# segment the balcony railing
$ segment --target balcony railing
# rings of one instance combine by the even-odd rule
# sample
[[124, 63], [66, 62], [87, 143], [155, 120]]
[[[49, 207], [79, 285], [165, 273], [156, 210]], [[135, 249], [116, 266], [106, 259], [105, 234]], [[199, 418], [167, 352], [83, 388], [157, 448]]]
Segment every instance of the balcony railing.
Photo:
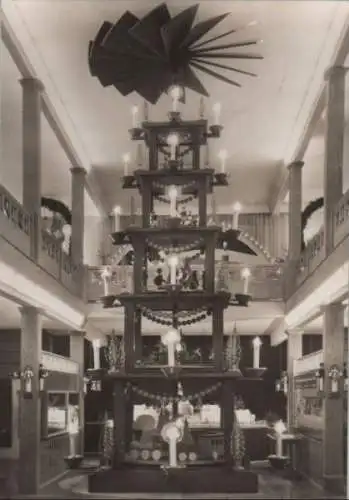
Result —
[[69, 255], [64, 252], [61, 247], [61, 242], [46, 230], [41, 230], [41, 247], [39, 250], [37, 259], [33, 258], [35, 246], [35, 241], [37, 237], [37, 222], [35, 217], [27, 213], [18, 201], [8, 192], [4, 186], [0, 185], [0, 236], [5, 239], [14, 247], [38, 265], [57, 280], [72, 293], [78, 296], [82, 296], [82, 284], [84, 275], [84, 271], [83, 267], [74, 266]]
[[349, 189], [343, 196], [339, 202], [336, 208], [334, 216], [335, 220], [334, 221], [334, 245], [337, 246], [349, 233]]
[[[133, 266], [114, 266], [112, 270], [113, 272], [111, 279], [106, 280], [108, 289], [106, 290], [103, 277], [104, 266], [99, 267], [89, 267], [87, 273], [86, 293], [89, 302], [98, 302], [101, 297], [106, 294], [119, 294], [127, 292], [133, 293]], [[250, 267], [251, 275], [249, 281], [249, 288], [248, 292], [252, 295], [253, 299], [262, 301], [271, 300], [276, 301], [283, 300], [283, 270], [278, 263], [274, 265], [259, 265]], [[242, 264], [230, 263], [224, 268], [225, 279], [230, 292], [234, 294], [243, 292], [243, 283], [241, 277], [241, 272], [244, 266]], [[158, 289], [153, 283], [156, 273], [156, 268], [152, 267], [148, 269], [148, 277], [146, 290], [151, 291]], [[196, 265], [191, 268], [198, 271], [203, 271], [203, 265]], [[216, 272], [219, 273], [219, 263], [217, 263]]]
[[11, 244], [27, 256], [30, 257], [31, 251], [31, 246], [33, 227], [33, 219], [4, 187], [0, 184], [0, 234]]
[[[299, 262], [297, 280], [297, 285], [299, 285], [313, 272], [326, 257], [325, 252], [324, 229], [322, 226], [319, 231], [308, 243], [306, 247], [303, 251]], [[341, 241], [349, 235], [349, 189], [343, 196], [339, 202], [335, 210], [334, 215], [333, 233], [334, 247], [337, 247], [341, 242]]]

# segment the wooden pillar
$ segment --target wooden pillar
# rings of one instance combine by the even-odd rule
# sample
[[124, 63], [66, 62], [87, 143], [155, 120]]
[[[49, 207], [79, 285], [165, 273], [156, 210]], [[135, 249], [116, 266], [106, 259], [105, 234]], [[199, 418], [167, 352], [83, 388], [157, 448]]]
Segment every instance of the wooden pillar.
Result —
[[41, 109], [42, 105], [41, 96], [44, 88], [41, 82], [34, 78], [25, 78], [20, 81], [22, 88], [22, 154], [23, 176], [23, 207], [34, 217], [34, 227], [32, 231], [31, 257], [36, 261], [41, 248], [41, 147]]
[[158, 166], [158, 153], [156, 137], [154, 134], [150, 137], [148, 148], [148, 150], [149, 170], [154, 171], [152, 170], [157, 170]]
[[204, 177], [200, 183], [199, 186], [198, 200], [199, 208], [199, 225], [202, 227], [206, 226], [207, 220], [207, 188], [208, 178]]
[[141, 293], [143, 289], [144, 279], [143, 281], [144, 275], [144, 271], [143, 269], [145, 257], [145, 242], [138, 238], [134, 245], [134, 253], [135, 255], [134, 260], [133, 285], [134, 289], [134, 293]]
[[347, 69], [339, 66], [329, 68], [325, 75], [327, 83], [327, 109], [326, 120], [325, 143], [324, 187], [324, 218], [325, 240], [325, 250], [327, 256], [333, 250], [334, 240], [334, 227], [333, 223], [334, 217], [334, 212], [337, 204], [343, 193], [343, 167], [344, 145], [345, 117], [345, 77]]
[[341, 392], [337, 395], [331, 394], [330, 386], [331, 382], [328, 376], [329, 369], [335, 365], [343, 370], [344, 354], [344, 308], [342, 304], [337, 303], [327, 305], [323, 309], [324, 314], [323, 333], [323, 344], [325, 375], [324, 392], [324, 419], [323, 442], [323, 475], [325, 487], [334, 492], [343, 493], [344, 489], [344, 448], [345, 444], [344, 433], [344, 421], [345, 417], [344, 408], [343, 393]]
[[294, 365], [294, 360], [298, 359], [302, 357], [302, 340], [303, 330], [297, 329], [289, 332], [287, 343], [287, 368], [288, 384], [287, 407], [287, 424], [290, 431], [295, 425], [295, 420], [294, 416], [295, 408], [295, 394], [294, 371], [293, 369]]
[[77, 362], [79, 367], [78, 378], [78, 385], [77, 389], [79, 397], [79, 423], [80, 427], [79, 440], [79, 447], [78, 451], [82, 456], [84, 453], [84, 424], [85, 426], [84, 417], [84, 376], [85, 372], [84, 359], [84, 342], [85, 332], [76, 331], [71, 333], [70, 338], [70, 356], [73, 361]]
[[213, 341], [213, 345], [214, 365], [216, 370], [221, 371], [223, 368], [224, 333], [223, 318], [223, 311], [220, 306], [214, 305], [212, 312], [212, 323]]
[[20, 358], [20, 367], [22, 372], [28, 365], [32, 370], [34, 375], [32, 381], [32, 397], [28, 399], [24, 398], [22, 393], [20, 393], [19, 416], [19, 494], [37, 495], [40, 484], [40, 462], [41, 422], [39, 376], [39, 366], [41, 359], [41, 346], [42, 338], [41, 317], [37, 309], [26, 306], [20, 309], [21, 315], [21, 335]]
[[126, 303], [124, 310], [124, 339], [125, 361], [125, 370], [130, 371], [134, 366], [135, 359], [134, 358], [134, 343], [135, 311], [135, 307], [133, 303]]
[[217, 237], [217, 233], [214, 237], [212, 236], [206, 244], [205, 253], [205, 269], [204, 273], [205, 279], [205, 291], [210, 293], [214, 293], [215, 283], [215, 252]]
[[142, 182], [144, 183], [143, 187], [142, 198], [142, 227], [144, 228], [149, 227], [150, 223], [150, 215], [153, 209], [152, 197], [151, 188], [151, 183], [147, 182], [143, 177]]
[[125, 455], [126, 419], [126, 401], [124, 388], [124, 384], [122, 380], [115, 380], [113, 390], [113, 398], [114, 420], [114, 453], [113, 468], [117, 468], [121, 466], [124, 461]]
[[134, 333], [134, 345], [135, 357], [135, 361], [140, 360], [141, 360], [142, 356], [142, 336], [141, 331], [142, 321], [142, 317], [141, 310], [137, 308], [135, 312]]
[[130, 450], [130, 446], [133, 438], [133, 413], [134, 409], [133, 402], [133, 395], [131, 391], [128, 391], [130, 392], [126, 395], [125, 402], [125, 452], [128, 452]]
[[233, 465], [234, 460], [233, 459], [231, 451], [231, 440], [233, 431], [234, 421], [234, 389], [232, 380], [224, 380], [222, 388], [222, 419], [224, 434], [224, 459], [228, 465]]

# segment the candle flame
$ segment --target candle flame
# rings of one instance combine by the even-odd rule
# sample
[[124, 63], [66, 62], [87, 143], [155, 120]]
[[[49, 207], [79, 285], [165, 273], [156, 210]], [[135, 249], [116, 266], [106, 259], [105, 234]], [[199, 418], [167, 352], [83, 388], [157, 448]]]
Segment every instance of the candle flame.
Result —
[[179, 138], [177, 134], [173, 133], [172, 133], [167, 137], [167, 141], [168, 145], [173, 146], [177, 146], [179, 142]]
[[245, 279], [251, 276], [251, 272], [249, 268], [244, 268], [241, 273], [242, 278], [246, 278]]
[[261, 346], [262, 344], [262, 340], [261, 342], [260, 336], [259, 338], [258, 336], [254, 338], [252, 342], [253, 346], [253, 347], [257, 348]]
[[241, 212], [242, 208], [242, 206], [239, 202], [235, 202], [233, 205], [233, 211], [236, 212]]

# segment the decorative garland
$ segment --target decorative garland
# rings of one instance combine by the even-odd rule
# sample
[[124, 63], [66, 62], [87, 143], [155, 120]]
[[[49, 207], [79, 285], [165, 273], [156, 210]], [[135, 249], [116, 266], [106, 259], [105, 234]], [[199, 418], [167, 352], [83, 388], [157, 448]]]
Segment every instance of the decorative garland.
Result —
[[[156, 402], [160, 402], [164, 406], [170, 403], [176, 402], [178, 403], [183, 400], [183, 396], [169, 396], [165, 394], [157, 394], [151, 393], [147, 391], [139, 389], [135, 386], [128, 382], [127, 388], [133, 391], [137, 395]], [[216, 391], [223, 383], [219, 382], [199, 392], [186, 396], [184, 398], [190, 402], [197, 401], [201, 401], [206, 396]]]
[[71, 212], [67, 206], [62, 202], [53, 198], [46, 197], [42, 197], [41, 200], [41, 207], [45, 208], [51, 211], [52, 212], [60, 214], [64, 220], [65, 220], [66, 224], [71, 225], [72, 221], [72, 216]]
[[184, 252], [191, 251], [196, 249], [203, 244], [203, 242], [202, 238], [201, 238], [191, 243], [186, 245], [172, 246], [165, 247], [162, 245], [157, 244], [152, 242], [148, 239], [146, 241], [147, 245], [153, 249], [159, 252], [163, 252], [167, 254], [178, 254]]
[[[157, 324], [165, 326], [173, 326], [173, 319], [165, 319], [156, 315], [149, 309], [139, 306], [143, 317]], [[178, 320], [178, 326], [182, 326], [191, 325], [204, 320], [211, 314], [210, 310], [193, 316], [189, 319], [185, 320]]]
[[275, 259], [273, 258], [268, 250], [264, 248], [262, 244], [256, 240], [253, 236], [252, 236], [247, 232], [243, 231], [239, 234], [241, 234], [241, 236], [245, 238], [249, 241], [255, 246], [259, 249], [269, 262], [272, 264], [275, 262]]
[[305, 246], [304, 232], [308, 222], [313, 213], [320, 209], [324, 206], [324, 199], [323, 197], [319, 197], [308, 204], [303, 211], [301, 217], [301, 226], [302, 236], [301, 234], [302, 241], [301, 239], [302, 250], [304, 250], [306, 245]]
[[[197, 198], [197, 195], [191, 195], [187, 197], [177, 201], [178, 204], [184, 204], [189, 203], [193, 201]], [[159, 195], [154, 195], [154, 198], [158, 201], [163, 203], [170, 204], [170, 199], [169, 201], [166, 197]]]

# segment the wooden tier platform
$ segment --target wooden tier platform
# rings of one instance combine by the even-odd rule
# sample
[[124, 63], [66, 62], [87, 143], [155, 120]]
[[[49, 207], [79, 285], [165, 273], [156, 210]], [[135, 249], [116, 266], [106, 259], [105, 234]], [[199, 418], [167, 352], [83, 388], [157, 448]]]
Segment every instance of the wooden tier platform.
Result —
[[212, 462], [205, 465], [192, 464], [182, 468], [164, 469], [159, 466], [147, 465], [125, 465], [118, 469], [108, 469], [89, 475], [88, 482], [88, 489], [90, 493], [139, 493], [148, 494], [160, 493], [217, 494], [246, 493], [250, 494], [258, 492], [258, 476], [254, 472], [229, 467], [221, 464]]
[[224, 309], [228, 307], [231, 296], [230, 292], [220, 291], [215, 293], [211, 293], [204, 291], [194, 291], [168, 292], [158, 291], [149, 293], [149, 292], [133, 294], [125, 292], [119, 295], [110, 295], [102, 298], [104, 308], [117, 307], [120, 303], [124, 306], [131, 304], [141, 304], [154, 310], [164, 311], [168, 310], [172, 311], [174, 307], [182, 311], [196, 309], [207, 307], [207, 308], [215, 306]]

